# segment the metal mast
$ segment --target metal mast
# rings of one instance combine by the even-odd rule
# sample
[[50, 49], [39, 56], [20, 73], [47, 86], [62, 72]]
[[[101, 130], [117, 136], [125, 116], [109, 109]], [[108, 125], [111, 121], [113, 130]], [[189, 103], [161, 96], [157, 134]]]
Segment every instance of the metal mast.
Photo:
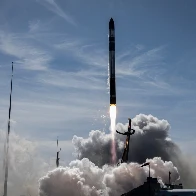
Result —
[[11, 81], [11, 85], [10, 98], [9, 113], [8, 127], [8, 131], [6, 137], [7, 135], [6, 141], [6, 145], [5, 160], [5, 173], [4, 188], [4, 195], [2, 196], [7, 196], [7, 187], [8, 173], [9, 153], [9, 140], [10, 128], [10, 124], [11, 108], [11, 102], [12, 90], [12, 86], [13, 70], [13, 61], [12, 63], [12, 70]]

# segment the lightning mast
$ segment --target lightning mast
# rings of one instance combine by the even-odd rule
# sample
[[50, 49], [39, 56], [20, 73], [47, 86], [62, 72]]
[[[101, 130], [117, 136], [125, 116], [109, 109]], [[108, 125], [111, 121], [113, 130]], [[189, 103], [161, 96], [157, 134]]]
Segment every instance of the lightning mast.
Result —
[[60, 157], [59, 159], [59, 154], [61, 150], [61, 147], [59, 151], [58, 149], [58, 136], [57, 138], [57, 151], [56, 164], [57, 169], [59, 167], [59, 163]]
[[12, 86], [13, 70], [13, 61], [12, 63], [12, 68], [11, 83], [10, 99], [9, 112], [8, 128], [8, 129], [6, 137], [6, 144], [5, 159], [5, 173], [4, 188], [4, 195], [2, 196], [7, 196], [7, 188], [8, 172], [9, 156], [9, 139], [10, 129], [10, 125], [11, 109], [11, 102], [12, 90]]

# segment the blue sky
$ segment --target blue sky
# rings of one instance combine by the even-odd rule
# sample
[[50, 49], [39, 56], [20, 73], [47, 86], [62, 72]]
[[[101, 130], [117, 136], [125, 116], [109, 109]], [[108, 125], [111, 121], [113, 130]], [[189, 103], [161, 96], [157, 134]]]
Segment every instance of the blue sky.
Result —
[[11, 62], [14, 61], [13, 97], [12, 118], [15, 122], [12, 126], [16, 133], [33, 141], [54, 141], [58, 135], [60, 139], [70, 142], [74, 134], [86, 137], [91, 129], [97, 129], [109, 131], [109, 98], [107, 82], [108, 74], [108, 24], [110, 17], [114, 18], [116, 30], [116, 54], [117, 122], [126, 123], [128, 116], [132, 118], [139, 113], [150, 114], [159, 118], [168, 120], [171, 126], [171, 138], [181, 145], [182, 149], [190, 153], [195, 153], [192, 149], [196, 143], [195, 139], [196, 89], [196, 65], [196, 36], [195, 20], [196, 16], [196, 2], [192, 0], [186, 1], [178, 0], [168, 0], [160, 1], [150, 0], [146, 1], [88, 0], [83, 1], [75, 0], [70, 1], [56, 0], [12, 0], [8, 1], [4, 0], [0, 2], [0, 112], [0, 128], [5, 130], [8, 116], [11, 68]]

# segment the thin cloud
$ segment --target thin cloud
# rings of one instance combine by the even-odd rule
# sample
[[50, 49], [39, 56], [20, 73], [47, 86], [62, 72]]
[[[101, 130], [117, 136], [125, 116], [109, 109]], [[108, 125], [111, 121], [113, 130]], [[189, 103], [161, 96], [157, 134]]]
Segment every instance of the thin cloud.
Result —
[[104, 87], [106, 87], [106, 76], [105, 79], [105, 83], [103, 77], [105, 75], [101, 72], [97, 72], [92, 70], [87, 70], [76, 72], [65, 72], [54, 70], [50, 70], [50, 72], [48, 71], [47, 73], [41, 74], [37, 77], [38, 81], [39, 81], [46, 84], [56, 86], [68, 88], [80, 89], [87, 90], [94, 90], [92, 91], [100, 90], [104, 90]]
[[[139, 78], [141, 78], [145, 73], [154, 72], [156, 69], [156, 72], [160, 73], [160, 68], [159, 70], [158, 66], [163, 64], [162, 60], [163, 60], [162, 52], [165, 46], [162, 46], [148, 50], [144, 52], [141, 51], [143, 50], [138, 50], [137, 45], [135, 50], [131, 48], [131, 49], [127, 51], [122, 54], [117, 54], [116, 57], [116, 73], [117, 77], [131, 76], [135, 76]], [[87, 65], [98, 67], [102, 69], [106, 69], [108, 65], [108, 53], [105, 49], [100, 49], [94, 45], [90, 45], [82, 43], [82, 42], [75, 39], [68, 39], [63, 41], [59, 44], [54, 45], [55, 48], [59, 50], [68, 52], [73, 56], [77, 58], [84, 63], [89, 64]], [[152, 69], [153, 66], [153, 71]]]
[[59, 50], [68, 52], [73, 56], [77, 58], [82, 62], [87, 64], [87, 65], [104, 68], [107, 67], [108, 63], [108, 58], [107, 51], [97, 48], [99, 47], [94, 47], [97, 45], [91, 45], [82, 43], [82, 41], [74, 39], [66, 39], [68, 40], [64, 40], [59, 44], [55, 44], [54, 47], [55, 48]]
[[39, 48], [34, 46], [27, 42], [22, 41], [22, 37], [18, 36], [17, 36], [14, 34], [7, 34], [1, 31], [0, 34], [0, 51], [1, 51], [6, 54], [9, 55], [16, 57], [17, 59], [15, 62], [20, 65], [25, 69], [36, 70], [46, 70], [49, 62], [53, 59], [52, 58], [49, 54], [49, 53]]
[[40, 20], [32, 20], [34, 21], [29, 21], [29, 32], [36, 32], [40, 27]]
[[56, 0], [38, 0], [40, 3], [44, 5], [47, 9], [51, 11], [57, 15], [61, 17], [69, 23], [75, 26], [76, 26], [76, 24], [72, 17], [63, 11], [55, 1]]
[[[128, 51], [125, 52], [124, 55], [122, 53], [118, 59], [118, 55], [117, 57], [117, 64], [120, 66], [116, 66], [116, 70], [117, 74], [119, 74], [123, 76], [129, 75], [132, 76], [136, 76], [141, 77], [148, 72], [148, 73], [153, 72], [156, 70], [159, 70], [159, 65], [163, 64], [162, 59], [163, 61], [162, 51], [164, 48], [164, 46], [160, 46], [160, 47], [148, 50], [142, 53], [134, 52], [133, 54]], [[132, 55], [135, 54], [134, 56]], [[122, 58], [125, 57], [127, 58]], [[153, 66], [153, 71], [152, 69]]]
[[[164, 94], [173, 94], [178, 92], [178, 89], [173, 89], [177, 87], [172, 86], [162, 77], [165, 72], [163, 64], [165, 66], [164, 59], [164, 53], [165, 45], [150, 49], [146, 50], [144, 46], [140, 46], [136, 45], [123, 53], [116, 55], [116, 77], [125, 80], [131, 80], [130, 76], [135, 78], [131, 78], [138, 81], [134, 83], [140, 90], [140, 94], [152, 94], [156, 93], [157, 95]], [[108, 64], [108, 55], [106, 51], [94, 45], [90, 45], [82, 43], [82, 42], [75, 39], [68, 39], [63, 41], [59, 44], [54, 45], [55, 48], [64, 52], [67, 52], [74, 57], [81, 63], [91, 66], [92, 72], [93, 74], [93, 70], [98, 68], [105, 75], [102, 75], [106, 77], [106, 72], [103, 72], [107, 68]], [[57, 84], [55, 80], [50, 80], [53, 84]], [[152, 87], [148, 91], [144, 91], [147, 87]], [[123, 88], [127, 85], [125, 84], [119, 88]], [[94, 71], [97, 74], [97, 70]]]

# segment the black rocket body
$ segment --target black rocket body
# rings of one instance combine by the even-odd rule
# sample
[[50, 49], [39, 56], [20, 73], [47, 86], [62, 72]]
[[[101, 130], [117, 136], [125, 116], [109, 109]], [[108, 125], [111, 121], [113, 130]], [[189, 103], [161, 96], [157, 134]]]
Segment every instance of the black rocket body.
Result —
[[115, 70], [115, 34], [114, 21], [111, 17], [109, 24], [109, 68], [110, 90], [110, 105], [116, 105], [116, 87]]

